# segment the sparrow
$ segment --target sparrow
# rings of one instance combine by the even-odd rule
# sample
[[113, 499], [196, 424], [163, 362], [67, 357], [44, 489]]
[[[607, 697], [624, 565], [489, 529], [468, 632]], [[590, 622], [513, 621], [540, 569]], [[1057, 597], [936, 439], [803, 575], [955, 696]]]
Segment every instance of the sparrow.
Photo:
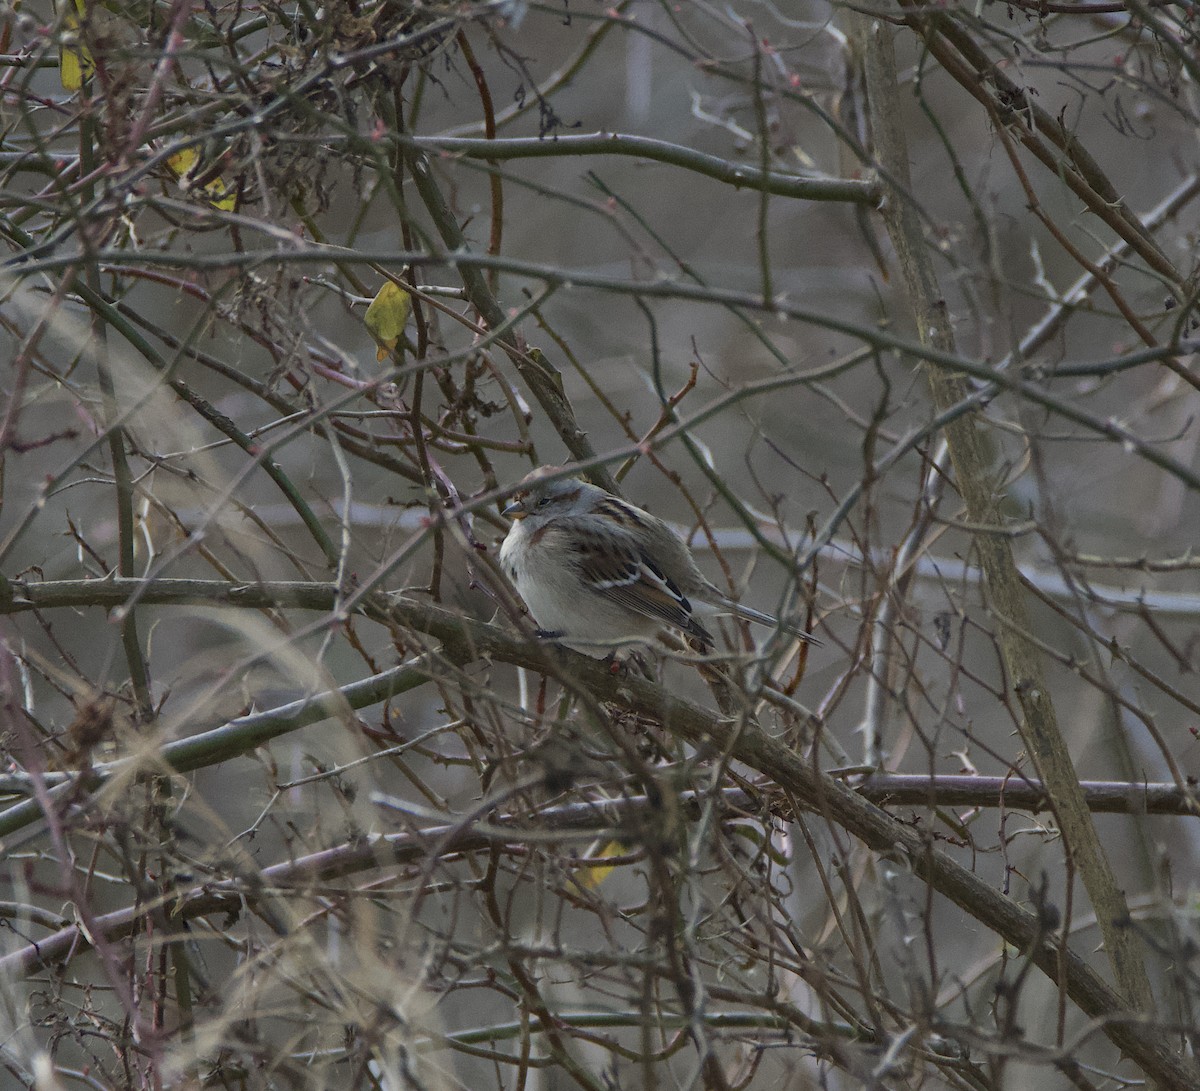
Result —
[[[711, 607], [766, 626], [781, 627], [778, 619], [732, 601], [702, 575], [684, 541], [664, 521], [590, 483], [563, 475], [564, 467], [542, 466], [520, 481], [502, 513], [514, 520], [499, 552], [500, 562], [538, 626], [540, 635], [597, 658], [609, 658], [622, 646], [646, 646], [664, 629], [676, 629], [705, 651], [713, 646], [712, 634], [696, 616], [696, 604]], [[820, 644], [815, 638], [784, 623], [782, 628], [809, 643]]]

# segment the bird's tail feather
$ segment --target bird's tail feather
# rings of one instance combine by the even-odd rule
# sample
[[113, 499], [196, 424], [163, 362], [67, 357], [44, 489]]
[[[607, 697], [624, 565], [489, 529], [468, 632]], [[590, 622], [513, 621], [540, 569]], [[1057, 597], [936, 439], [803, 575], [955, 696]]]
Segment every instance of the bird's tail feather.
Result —
[[766, 626], [779, 628], [791, 635], [815, 646], [821, 646], [822, 641], [794, 625], [731, 600], [726, 600], [724, 604], [736, 615], [746, 620], [755, 622]]

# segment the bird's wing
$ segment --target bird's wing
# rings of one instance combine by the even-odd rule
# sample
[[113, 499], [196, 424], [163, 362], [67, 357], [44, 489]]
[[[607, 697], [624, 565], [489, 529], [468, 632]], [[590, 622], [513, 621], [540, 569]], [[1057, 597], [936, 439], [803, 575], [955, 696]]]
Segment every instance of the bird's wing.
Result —
[[596, 592], [644, 616], [658, 619], [695, 637], [707, 645], [712, 643], [711, 634], [694, 618], [692, 604], [659, 566], [629, 535], [608, 533], [602, 536], [579, 534], [572, 537], [571, 546], [581, 578]]

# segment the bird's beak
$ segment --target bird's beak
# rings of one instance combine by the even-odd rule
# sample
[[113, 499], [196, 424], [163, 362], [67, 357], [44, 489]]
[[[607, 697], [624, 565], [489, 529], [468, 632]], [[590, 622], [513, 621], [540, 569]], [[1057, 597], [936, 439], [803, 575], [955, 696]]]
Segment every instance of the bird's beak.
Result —
[[501, 511], [504, 516], [519, 520], [525, 517], [528, 513], [521, 498], [515, 498]]

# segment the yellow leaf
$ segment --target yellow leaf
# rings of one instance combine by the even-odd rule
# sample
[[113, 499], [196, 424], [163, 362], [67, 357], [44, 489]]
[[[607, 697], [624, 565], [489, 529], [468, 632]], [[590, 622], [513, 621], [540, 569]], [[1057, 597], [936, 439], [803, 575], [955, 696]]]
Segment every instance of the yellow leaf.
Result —
[[207, 183], [204, 188], [210, 198], [210, 202], [216, 210], [233, 211], [236, 206], [236, 193], [229, 190], [222, 177], [218, 177]]
[[381, 362], [395, 347], [402, 335], [411, 311], [411, 296], [392, 281], [386, 281], [368, 307], [364, 319], [366, 326], [380, 346], [377, 356]]
[[168, 157], [167, 162], [168, 166], [177, 177], [186, 174], [194, 168], [199, 158], [199, 154], [195, 147], [187, 147]]
[[63, 88], [68, 91], [76, 91], [81, 88], [85, 78], [90, 77], [95, 71], [94, 58], [79, 36], [80, 18], [86, 14], [85, 0], [74, 0], [74, 11], [68, 10], [63, 18], [63, 43], [60, 48], [60, 78]]
[[[236, 206], [236, 193], [229, 191], [222, 177], [218, 176], [205, 183], [203, 187], [214, 208], [226, 211], [233, 211]], [[169, 169], [178, 177], [182, 179], [196, 170], [200, 160], [200, 154], [195, 146], [189, 146], [169, 156], [167, 162]]]
[[583, 889], [596, 889], [608, 876], [615, 869], [615, 865], [596, 865], [595, 861], [624, 855], [625, 848], [619, 841], [610, 841], [596, 851], [590, 853], [588, 857], [589, 866], [577, 868], [574, 877], [577, 884]]

